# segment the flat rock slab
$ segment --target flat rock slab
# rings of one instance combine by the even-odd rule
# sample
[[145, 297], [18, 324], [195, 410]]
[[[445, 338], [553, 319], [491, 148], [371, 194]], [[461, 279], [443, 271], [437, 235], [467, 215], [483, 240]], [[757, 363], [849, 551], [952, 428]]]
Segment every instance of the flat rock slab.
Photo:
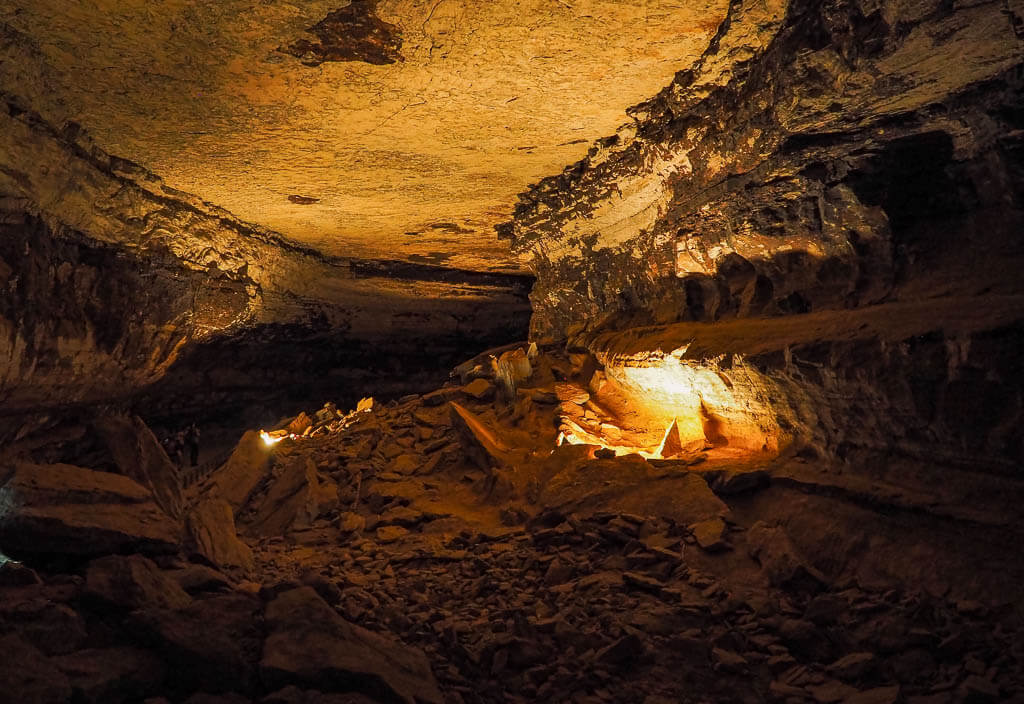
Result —
[[236, 513], [244, 506], [256, 488], [270, 471], [270, 452], [258, 433], [250, 430], [243, 435], [227, 462], [212, 475], [211, 483], [216, 493], [227, 501]]
[[61, 464], [47, 465], [19, 464], [0, 492], [0, 545], [12, 555], [18, 552], [83, 555], [96, 555], [127, 552], [164, 553], [177, 551], [180, 535], [180, 526], [158, 507], [149, 491], [128, 477]]
[[138, 416], [107, 416], [97, 421], [95, 426], [111, 453], [120, 472], [151, 490], [157, 503], [165, 512], [174, 517], [180, 517], [183, 504], [182, 493], [177, 469], [153, 433]]
[[133, 613], [128, 626], [142, 642], [153, 647], [174, 670], [177, 684], [210, 692], [247, 691], [255, 681], [255, 665], [259, 655], [260, 642], [259, 615], [261, 604], [256, 598], [239, 594], [233, 594], [196, 601], [184, 609], [149, 609]]
[[643, 458], [636, 455], [592, 460], [565, 454], [566, 461], [555, 472], [542, 490], [540, 502], [544, 508], [583, 515], [605, 512], [660, 516], [687, 525], [728, 515], [729, 509], [711, 490], [701, 477], [688, 473], [659, 477]]
[[304, 587], [283, 593], [267, 606], [265, 620], [268, 633], [260, 666], [264, 681], [270, 688], [294, 685], [332, 691], [347, 691], [364, 694], [382, 702], [416, 704], [442, 704], [444, 698], [438, 688], [425, 655], [419, 650], [366, 630], [343, 619], [311, 588]]
[[86, 575], [86, 594], [107, 604], [127, 611], [146, 607], [169, 608], [182, 608], [188, 606], [192, 600], [176, 581], [161, 571], [154, 562], [140, 555], [126, 556], [115, 555], [97, 559], [90, 563]]
[[71, 700], [72, 690], [67, 677], [51, 662], [36, 649], [15, 635], [7, 635], [0, 638], [0, 674], [3, 696], [10, 698], [3, 701], [18, 702], [31, 702], [35, 704], [64, 704]]
[[68, 679], [78, 701], [94, 704], [140, 700], [154, 693], [163, 681], [165, 674], [164, 664], [151, 652], [129, 647], [114, 647], [79, 651], [72, 654], [54, 658], [53, 662]]
[[237, 537], [232, 506], [223, 498], [207, 498], [195, 507], [187, 517], [186, 525], [190, 549], [219, 567], [227, 569], [240, 569], [249, 573], [254, 567], [252, 552], [248, 546]]

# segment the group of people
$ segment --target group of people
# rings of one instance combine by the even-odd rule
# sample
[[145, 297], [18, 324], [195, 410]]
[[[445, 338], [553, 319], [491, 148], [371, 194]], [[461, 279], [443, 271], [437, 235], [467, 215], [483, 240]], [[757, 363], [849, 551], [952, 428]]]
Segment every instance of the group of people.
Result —
[[165, 449], [169, 457], [180, 467], [186, 467], [186, 456], [191, 466], [198, 466], [200, 435], [200, 430], [194, 422], [189, 426], [167, 437], [163, 443]]

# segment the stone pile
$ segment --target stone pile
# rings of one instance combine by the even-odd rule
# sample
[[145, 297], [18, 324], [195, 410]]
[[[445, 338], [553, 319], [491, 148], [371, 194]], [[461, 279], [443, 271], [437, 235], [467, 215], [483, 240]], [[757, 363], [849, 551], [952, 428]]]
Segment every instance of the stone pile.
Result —
[[[255, 431], [245, 435], [226, 464], [183, 494], [183, 521], [161, 511], [149, 489], [124, 476], [65, 466], [20, 465], [3, 473], [0, 548], [27, 562], [0, 565], [0, 676], [14, 701], [245, 704], [560, 702], [646, 704], [678, 702], [781, 702], [829, 704], [949, 704], [1019, 701], [1024, 681], [1024, 633], [1016, 603], [950, 584], [921, 591], [888, 585], [867, 569], [850, 569], [868, 542], [881, 553], [883, 529], [842, 547], [840, 532], [862, 530], [863, 514], [855, 521], [836, 509], [810, 540], [787, 515], [818, 505], [794, 497], [796, 481], [774, 485], [775, 469], [756, 462], [616, 457], [588, 445], [555, 445], [559, 423], [558, 397], [567, 390], [551, 371], [559, 362], [541, 357], [508, 404], [486, 373], [432, 392], [362, 410], [336, 429], [267, 446]], [[888, 521], [882, 494], [875, 520]]]

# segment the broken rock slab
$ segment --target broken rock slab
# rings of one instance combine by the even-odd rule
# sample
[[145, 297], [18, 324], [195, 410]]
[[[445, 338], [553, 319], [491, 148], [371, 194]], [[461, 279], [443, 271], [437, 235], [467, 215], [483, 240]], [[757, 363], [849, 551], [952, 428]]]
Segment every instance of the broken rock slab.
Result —
[[316, 464], [309, 458], [297, 457], [285, 466], [280, 476], [272, 484], [247, 531], [253, 535], [268, 536], [281, 536], [291, 529], [301, 529], [310, 527], [319, 514], [319, 506], [318, 502], [320, 485]]
[[265, 624], [269, 634], [264, 644], [260, 669], [266, 686], [276, 689], [290, 685], [337, 692], [347, 691], [363, 694], [380, 701], [414, 704], [443, 704], [444, 698], [439, 690], [425, 655], [419, 650], [357, 626], [343, 619], [309, 586], [281, 593], [266, 607]]
[[691, 524], [689, 528], [700, 548], [708, 552], [718, 552], [732, 549], [725, 536], [727, 529], [725, 522], [719, 517]]
[[192, 600], [176, 581], [159, 569], [155, 563], [141, 555], [124, 556], [114, 555], [93, 560], [89, 565], [86, 574], [85, 594], [110, 606], [126, 610], [148, 607], [165, 608], [182, 608], [190, 604]]
[[209, 490], [225, 499], [236, 513], [245, 505], [257, 487], [269, 475], [271, 452], [257, 432], [249, 430], [244, 434], [226, 463], [211, 476]]
[[175, 552], [180, 540], [180, 525], [157, 506], [151, 493], [129, 477], [62, 464], [38, 465], [25, 463], [17, 465], [11, 477], [0, 490], [0, 546], [13, 556], [19, 552], [76, 555], [98, 555], [114, 553], [139, 552], [147, 554]]
[[4, 697], [10, 697], [4, 701], [17, 702], [31, 702], [35, 704], [65, 704], [71, 700], [72, 692], [68, 678], [49, 660], [38, 650], [15, 635], [0, 636], [0, 653], [4, 653], [0, 660], [0, 679]]
[[727, 516], [730, 510], [710, 489], [705, 481], [695, 474], [687, 473], [661, 476], [639, 455], [627, 455], [613, 458], [589, 459], [578, 452], [558, 448], [548, 459], [541, 471], [549, 478], [541, 490], [539, 502], [542, 508], [556, 510], [564, 514], [593, 515], [600, 512], [623, 513], [663, 517], [684, 525]]
[[240, 569], [247, 573], [252, 571], [254, 567], [253, 555], [250, 548], [238, 538], [235, 526], [234, 513], [230, 504], [222, 498], [213, 497], [204, 499], [191, 511], [186, 520], [187, 544], [190, 550], [221, 569]]
[[509, 464], [511, 448], [496, 435], [477, 415], [455, 402], [450, 403], [452, 425], [456, 430], [467, 456], [479, 467], [487, 473], [494, 466], [504, 466]]
[[195, 601], [184, 609], [149, 609], [133, 612], [127, 626], [142, 643], [156, 650], [163, 660], [174, 668], [176, 684], [213, 693], [247, 691], [255, 681], [255, 665], [259, 657], [260, 639], [259, 615], [261, 604], [255, 597], [237, 593]]
[[138, 416], [106, 416], [96, 421], [94, 425], [110, 452], [119, 471], [150, 490], [159, 506], [172, 517], [180, 518], [183, 504], [178, 471], [153, 433]]
[[165, 678], [165, 666], [152, 652], [129, 647], [114, 647], [83, 650], [67, 655], [55, 657], [52, 662], [68, 678], [76, 700], [90, 704], [111, 704], [117, 702], [138, 701], [155, 692]]

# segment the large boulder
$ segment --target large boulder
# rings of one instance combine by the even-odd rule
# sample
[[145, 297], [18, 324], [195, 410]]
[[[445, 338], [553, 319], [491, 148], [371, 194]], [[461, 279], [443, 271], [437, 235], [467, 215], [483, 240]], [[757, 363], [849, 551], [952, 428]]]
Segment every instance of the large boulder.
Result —
[[0, 680], [4, 701], [17, 702], [30, 702], [34, 704], [64, 704], [71, 700], [72, 692], [68, 679], [57, 667], [36, 649], [15, 635], [0, 636]]
[[87, 624], [81, 615], [67, 604], [75, 597], [77, 589], [36, 585], [22, 588], [5, 589], [0, 600], [0, 633], [15, 634], [47, 655], [65, 654], [82, 647], [88, 638]]
[[147, 489], [125, 476], [62, 464], [42, 465], [24, 463], [18, 465], [0, 491], [0, 547], [10, 554], [38, 553], [88, 555], [134, 552], [164, 553], [177, 551], [180, 534], [180, 526], [160, 509]]
[[542, 465], [541, 473], [547, 480], [541, 491], [540, 504], [543, 508], [584, 515], [606, 512], [659, 516], [670, 519], [682, 526], [727, 516], [730, 510], [711, 490], [701, 476], [685, 472], [662, 475], [638, 454], [591, 460], [576, 446], [563, 445], [555, 450]]
[[252, 523], [249, 527], [249, 532], [255, 535], [268, 536], [279, 536], [293, 528], [308, 528], [319, 515], [320, 484], [315, 463], [309, 458], [297, 457], [285, 467], [279, 478], [273, 482]]
[[336, 692], [357, 692], [389, 704], [441, 704], [444, 700], [438, 688], [425, 655], [419, 650], [366, 630], [343, 619], [309, 586], [282, 593], [266, 607], [265, 621], [268, 633], [260, 666], [264, 682], [268, 687], [275, 688], [293, 685]]
[[149, 489], [160, 507], [173, 517], [180, 517], [182, 509], [182, 494], [177, 470], [152, 432], [138, 416], [105, 416], [94, 423], [95, 427], [107, 446], [119, 471]]
[[227, 501], [221, 498], [214, 497], [202, 500], [188, 515], [186, 521], [187, 546], [192, 551], [218, 567], [225, 569], [239, 569], [250, 573], [254, 566], [252, 551], [237, 535], [232, 507]]
[[127, 611], [146, 607], [169, 608], [182, 608], [190, 604], [192, 599], [174, 579], [164, 573], [150, 560], [141, 555], [123, 556], [115, 555], [97, 559], [89, 564], [86, 575], [86, 594], [91, 597], [107, 604]]
[[130, 647], [115, 647], [84, 650], [53, 658], [52, 663], [68, 678], [76, 700], [90, 704], [117, 704], [130, 701], [139, 701], [154, 693], [163, 681], [165, 674], [165, 667], [156, 656], [150, 652]]
[[213, 693], [247, 691], [255, 684], [255, 664], [258, 659], [261, 634], [259, 624], [260, 601], [256, 598], [241, 594], [233, 594], [195, 601], [185, 609], [150, 609], [134, 612], [128, 624], [140, 640], [157, 650], [162, 659], [174, 670], [176, 685], [184, 689], [201, 690]]
[[228, 502], [236, 514], [247, 502], [257, 487], [269, 475], [271, 454], [269, 449], [257, 432], [249, 430], [244, 434], [226, 463], [213, 474], [210, 481], [211, 490]]

